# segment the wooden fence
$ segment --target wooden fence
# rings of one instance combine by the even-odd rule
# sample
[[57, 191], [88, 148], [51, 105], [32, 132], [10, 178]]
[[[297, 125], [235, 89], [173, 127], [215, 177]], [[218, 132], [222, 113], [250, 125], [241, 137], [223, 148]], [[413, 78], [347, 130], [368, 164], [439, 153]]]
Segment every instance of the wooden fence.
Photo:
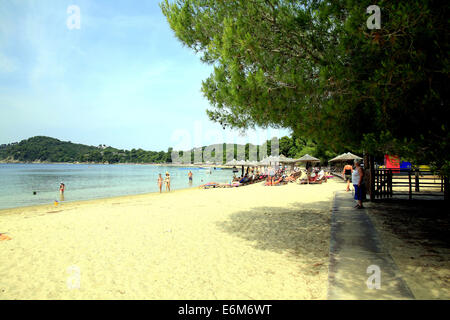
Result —
[[411, 170], [389, 169], [374, 169], [373, 185], [372, 190], [374, 193], [373, 199], [391, 198], [395, 195], [407, 195], [410, 200], [417, 196], [444, 196], [447, 182], [445, 178], [437, 175], [430, 171], [422, 170]]

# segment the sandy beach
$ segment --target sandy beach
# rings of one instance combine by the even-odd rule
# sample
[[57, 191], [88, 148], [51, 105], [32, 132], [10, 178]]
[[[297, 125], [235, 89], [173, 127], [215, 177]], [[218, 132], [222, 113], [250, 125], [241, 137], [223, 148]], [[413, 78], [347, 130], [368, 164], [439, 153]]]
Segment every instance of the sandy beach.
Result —
[[265, 187], [261, 184], [229, 189], [188, 189], [170, 193], [130, 196], [79, 202], [10, 209], [0, 211], [0, 233], [6, 233], [12, 240], [0, 241], [0, 299], [326, 299], [331, 206], [334, 192], [343, 188], [343, 182], [331, 178], [327, 183], [319, 185], [292, 185]]

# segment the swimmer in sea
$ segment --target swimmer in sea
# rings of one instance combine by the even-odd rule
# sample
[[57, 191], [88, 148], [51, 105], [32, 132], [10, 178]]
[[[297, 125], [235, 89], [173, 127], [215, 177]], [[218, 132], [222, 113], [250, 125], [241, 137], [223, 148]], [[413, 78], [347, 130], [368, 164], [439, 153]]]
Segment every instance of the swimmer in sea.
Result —
[[160, 173], [158, 179], [158, 184], [160, 192], [161, 193], [162, 191], [162, 187], [163, 179]]
[[193, 175], [191, 171], [189, 171], [188, 176], [189, 181], [189, 185], [191, 186], [193, 181]]

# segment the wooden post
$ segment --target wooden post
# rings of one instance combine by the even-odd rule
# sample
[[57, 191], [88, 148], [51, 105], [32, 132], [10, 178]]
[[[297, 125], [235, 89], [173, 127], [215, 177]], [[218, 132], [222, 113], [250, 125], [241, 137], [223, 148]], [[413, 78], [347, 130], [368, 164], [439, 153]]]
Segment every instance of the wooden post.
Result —
[[376, 197], [379, 198], [379, 177], [380, 173], [379, 169], [377, 169], [376, 174]]
[[387, 197], [390, 197], [390, 181], [392, 172], [390, 169], [387, 173], [387, 182], [386, 180], [387, 188]]
[[386, 190], [387, 194], [387, 198], [391, 197], [390, 196], [390, 181], [392, 172], [393, 171], [389, 170], [387, 172], [387, 178], [386, 183], [387, 187]]
[[415, 171], [415, 190], [416, 192], [420, 192], [419, 179], [419, 169], [416, 168]]
[[448, 176], [445, 176], [444, 179], [444, 200], [449, 201], [449, 196], [448, 192], [449, 186], [449, 181]]
[[408, 171], [409, 185], [409, 200], [412, 200], [412, 183], [411, 174], [411, 170]]
[[390, 170], [389, 186], [389, 195], [392, 199], [393, 193], [393, 172], [391, 171]]
[[370, 201], [374, 201], [375, 197], [375, 181], [374, 177], [375, 173], [374, 162], [374, 157], [371, 155], [369, 155], [369, 187]]

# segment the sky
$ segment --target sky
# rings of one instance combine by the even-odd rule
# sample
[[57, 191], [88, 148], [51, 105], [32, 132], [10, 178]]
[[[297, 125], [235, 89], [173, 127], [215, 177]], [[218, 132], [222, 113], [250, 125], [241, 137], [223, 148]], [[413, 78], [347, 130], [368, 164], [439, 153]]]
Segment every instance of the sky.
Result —
[[[142, 148], [146, 150], [167, 150], [169, 146], [179, 150], [217, 143], [247, 143], [260, 144], [271, 137], [289, 135], [289, 130], [275, 129], [248, 131], [244, 136], [237, 131], [223, 130], [220, 125], [209, 120], [205, 111], [211, 106], [201, 92], [201, 83], [212, 73], [212, 67], [201, 62], [198, 56], [175, 37], [159, 6], [159, 0], [73, 0], [69, 1], [59, 0], [0, 0], [0, 144], [20, 141], [36, 135], [50, 136], [61, 140], [92, 145], [104, 144], [123, 149]], [[79, 10], [79, 16], [69, 7], [76, 6]]]

